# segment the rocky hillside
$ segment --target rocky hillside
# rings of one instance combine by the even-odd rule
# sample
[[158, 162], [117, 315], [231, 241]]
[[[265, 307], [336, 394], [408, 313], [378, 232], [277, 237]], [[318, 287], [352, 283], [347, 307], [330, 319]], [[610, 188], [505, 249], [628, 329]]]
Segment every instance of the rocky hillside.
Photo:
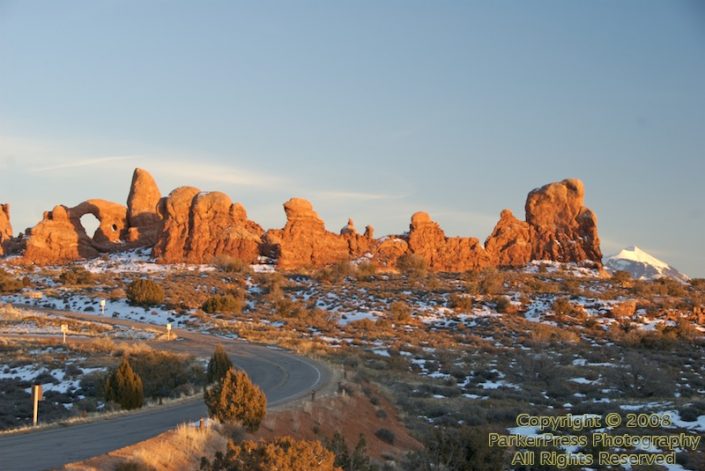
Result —
[[[602, 258], [595, 214], [584, 206], [584, 186], [580, 180], [570, 179], [548, 184], [529, 193], [525, 205], [525, 220], [519, 220], [508, 210], [503, 210], [496, 226], [484, 243], [473, 237], [447, 237], [441, 227], [424, 211], [412, 215], [408, 232], [375, 239], [373, 228], [369, 225], [361, 235], [351, 220], [339, 233], [329, 232], [309, 201], [294, 197], [284, 204], [287, 221], [283, 228], [266, 231], [248, 218], [245, 208], [221, 192], [203, 192], [193, 187], [179, 187], [166, 196], [162, 195], [154, 179], [145, 169], [135, 169], [126, 205], [98, 199], [90, 199], [74, 207], [59, 205], [44, 213], [43, 220], [21, 237], [12, 240], [7, 206], [0, 214], [0, 241], [7, 250], [21, 254], [21, 262], [40, 265], [56, 264], [139, 247], [153, 247], [153, 254], [160, 263], [208, 263], [218, 256], [230, 256], [249, 263], [264, 255], [276, 260], [279, 267], [285, 270], [323, 266], [337, 262], [365, 257], [381, 268], [393, 268], [400, 257], [409, 254], [423, 259], [431, 270], [438, 272], [456, 272], [491, 266], [520, 266], [534, 260], [577, 262], [600, 265]], [[98, 229], [91, 238], [79, 221], [84, 214], [93, 214], [99, 221]]]

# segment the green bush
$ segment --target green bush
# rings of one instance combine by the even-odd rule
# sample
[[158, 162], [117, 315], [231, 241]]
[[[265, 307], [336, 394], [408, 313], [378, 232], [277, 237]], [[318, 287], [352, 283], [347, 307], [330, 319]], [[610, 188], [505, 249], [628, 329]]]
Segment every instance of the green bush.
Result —
[[245, 304], [244, 298], [234, 296], [231, 294], [226, 294], [224, 295], [214, 295], [207, 299], [202, 306], [202, 310], [208, 313], [218, 313], [237, 314], [241, 314]]
[[131, 304], [142, 306], [149, 306], [161, 304], [164, 300], [165, 295], [162, 287], [154, 281], [146, 279], [139, 279], [133, 281], [128, 287], [126, 291], [127, 297]]
[[370, 463], [370, 459], [367, 453], [366, 441], [363, 434], [360, 434], [356, 446], [351, 450], [348, 446], [344, 438], [340, 432], [336, 431], [333, 436], [325, 441], [325, 447], [335, 454], [335, 465], [345, 471], [366, 471], [374, 469]]
[[380, 428], [375, 432], [375, 436], [384, 442], [388, 444], [393, 445], [395, 441], [395, 434], [391, 430], [384, 428]]
[[141, 378], [133, 370], [127, 358], [123, 357], [121, 364], [107, 377], [104, 387], [104, 394], [106, 401], [110, 401], [118, 403], [124, 409], [136, 409], [142, 407], [144, 399], [143, 384]]
[[204, 400], [210, 416], [216, 418], [222, 423], [239, 423], [250, 432], [256, 432], [265, 415], [267, 400], [261, 389], [250, 380], [246, 373], [230, 368], [219, 382], [207, 389], [204, 394]]
[[194, 361], [192, 357], [161, 351], [147, 351], [149, 352], [130, 355], [130, 364], [134, 372], [142, 379], [144, 396], [146, 397], [159, 398], [176, 397], [190, 385], [195, 386], [200, 386], [204, 384], [204, 373], [201, 365]]
[[211, 358], [207, 366], [207, 377], [206, 377], [208, 384], [210, 384], [223, 379], [228, 371], [233, 367], [233, 365], [222, 345], [217, 345]]

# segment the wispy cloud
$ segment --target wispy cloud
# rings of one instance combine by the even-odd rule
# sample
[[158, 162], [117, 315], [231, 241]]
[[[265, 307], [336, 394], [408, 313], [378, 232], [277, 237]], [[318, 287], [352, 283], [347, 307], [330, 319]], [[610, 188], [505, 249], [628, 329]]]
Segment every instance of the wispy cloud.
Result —
[[[266, 189], [275, 189], [285, 185], [288, 180], [282, 176], [267, 174], [232, 165], [222, 165], [203, 162], [196, 164], [185, 159], [173, 160], [163, 160], [156, 158], [148, 161], [150, 171], [161, 177], [169, 177], [175, 179], [182, 179], [187, 182], [222, 184], [228, 184]], [[200, 159], [193, 158], [190, 160], [195, 161]]]
[[106, 157], [103, 157], [84, 159], [69, 161], [64, 161], [54, 164], [37, 167], [31, 167], [27, 170], [31, 173], [38, 173], [72, 168], [92, 166], [99, 166], [118, 161], [126, 161], [128, 160], [133, 161], [140, 158], [137, 156], [110, 156]]
[[379, 200], [402, 199], [408, 195], [398, 194], [370, 193], [366, 192], [335, 191], [317, 191], [312, 193], [313, 197], [320, 198], [342, 200], [370, 201]]

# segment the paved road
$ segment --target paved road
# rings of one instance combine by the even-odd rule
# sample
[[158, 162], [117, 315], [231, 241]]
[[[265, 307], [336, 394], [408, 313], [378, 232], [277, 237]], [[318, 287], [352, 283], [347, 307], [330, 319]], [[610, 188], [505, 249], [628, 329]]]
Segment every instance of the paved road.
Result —
[[[0, 471], [32, 471], [58, 468], [65, 464], [98, 455], [142, 441], [172, 428], [178, 424], [205, 416], [206, 411], [202, 398], [136, 412], [122, 416], [62, 427], [46, 429], [28, 433], [0, 436]], [[321, 388], [331, 381], [331, 371], [320, 363], [291, 354], [283, 350], [250, 344], [242, 341], [225, 339], [199, 333], [176, 330], [179, 341], [158, 344], [161, 348], [192, 353], [198, 356], [209, 356], [216, 344], [222, 344], [235, 364], [246, 371], [255, 383], [263, 389], [268, 399], [268, 407], [280, 405], [309, 394], [311, 390]], [[61, 315], [134, 327], [155, 327], [137, 322], [109, 318], [88, 314], [57, 311]]]

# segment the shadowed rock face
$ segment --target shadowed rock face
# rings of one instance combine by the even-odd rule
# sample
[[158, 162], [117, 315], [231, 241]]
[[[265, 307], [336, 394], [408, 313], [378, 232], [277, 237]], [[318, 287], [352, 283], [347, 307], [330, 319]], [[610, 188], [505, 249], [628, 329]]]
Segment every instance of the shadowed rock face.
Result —
[[9, 204], [0, 204], [0, 255], [3, 255], [5, 252], [5, 245], [11, 240], [12, 236], [12, 228], [10, 222]]
[[[126, 206], [98, 199], [86, 201], [71, 209], [60, 205], [44, 214], [43, 220], [32, 229], [26, 241], [24, 261], [40, 264], [60, 263], [81, 258], [95, 257], [100, 253], [139, 247], [153, 247], [153, 254], [160, 263], [208, 263], [218, 256], [230, 256], [252, 264], [260, 254], [276, 259], [279, 267], [286, 270], [324, 266], [332, 263], [365, 257], [380, 267], [393, 268], [399, 256], [410, 253], [424, 259], [432, 271], [458, 272], [492, 266], [518, 266], [540, 259], [568, 262], [592, 261], [600, 265], [602, 259], [595, 215], [583, 205], [584, 191], [582, 182], [572, 179], [546, 185], [529, 193], [525, 205], [526, 221], [520, 221], [508, 210], [502, 211], [499, 221], [483, 246], [475, 237], [447, 237], [441, 227], [425, 212], [417, 212], [412, 216], [408, 234], [374, 239], [372, 227], [368, 225], [363, 235], [359, 233], [351, 219], [339, 234], [328, 231], [308, 200], [293, 197], [283, 205], [287, 220], [284, 228], [265, 231], [248, 218], [244, 207], [221, 192], [201, 192], [195, 187], [179, 187], [163, 198], [152, 176], [145, 170], [135, 169]], [[0, 247], [12, 238], [7, 204], [0, 207]], [[99, 228], [91, 239], [80, 224], [81, 216], [91, 213], [100, 221]]]
[[228, 196], [220, 192], [201, 193], [198, 189], [191, 187], [182, 187], [173, 191], [163, 203], [163, 226], [154, 249], [154, 254], [158, 261], [165, 263], [185, 262], [190, 263], [208, 263], [218, 256], [227, 256], [240, 259], [248, 263], [254, 262], [258, 258], [263, 231], [261, 227], [248, 219], [244, 207], [238, 203], [233, 204]]

